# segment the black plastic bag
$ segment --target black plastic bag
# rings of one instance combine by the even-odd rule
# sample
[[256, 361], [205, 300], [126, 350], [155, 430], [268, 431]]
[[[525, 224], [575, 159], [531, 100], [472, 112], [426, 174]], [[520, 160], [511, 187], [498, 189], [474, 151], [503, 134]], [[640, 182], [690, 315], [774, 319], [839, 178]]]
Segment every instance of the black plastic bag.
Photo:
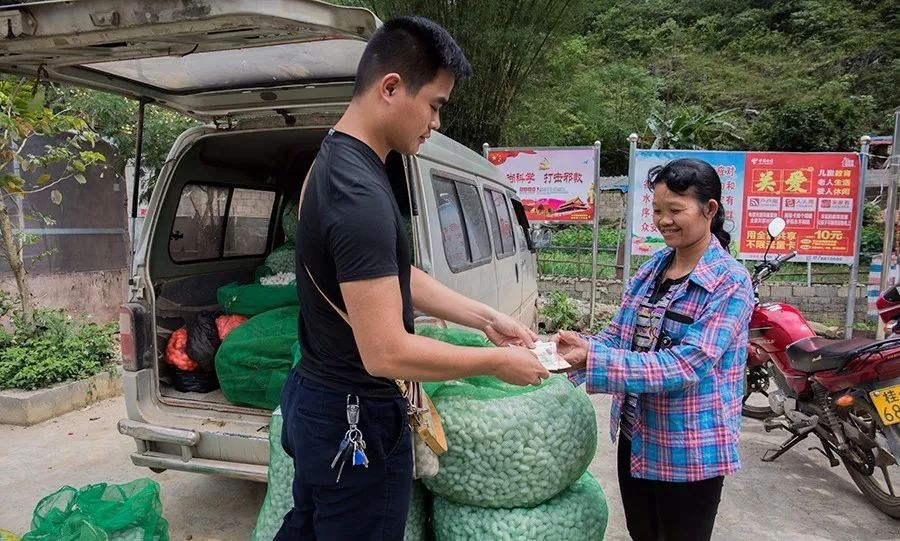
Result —
[[214, 370], [210, 372], [192, 371], [185, 371], [174, 367], [173, 386], [180, 392], [186, 392], [207, 393], [220, 388], [220, 383]]
[[207, 373], [215, 371], [215, 355], [221, 343], [216, 324], [216, 318], [222, 314], [208, 311], [202, 311], [187, 326], [187, 340], [186, 351], [189, 357], [199, 364], [199, 372]]

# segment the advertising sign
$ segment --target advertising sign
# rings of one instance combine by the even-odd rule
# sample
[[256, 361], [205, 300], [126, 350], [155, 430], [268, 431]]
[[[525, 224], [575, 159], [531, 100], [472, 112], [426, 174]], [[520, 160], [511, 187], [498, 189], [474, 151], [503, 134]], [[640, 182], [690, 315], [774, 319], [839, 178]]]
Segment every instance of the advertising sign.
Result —
[[631, 188], [634, 192], [632, 255], [651, 255], [666, 245], [654, 225], [652, 201], [653, 195], [647, 184], [650, 169], [658, 165], [663, 165], [678, 158], [693, 158], [705, 161], [716, 169], [722, 182], [723, 191], [722, 201], [726, 214], [726, 229], [735, 239], [735, 232], [741, 229], [743, 204], [745, 152], [707, 151], [649, 150], [638, 150], [635, 165], [635, 178]]
[[633, 255], [649, 255], [666, 246], [653, 223], [652, 194], [647, 185], [648, 172], [653, 167], [680, 158], [696, 158], [710, 163], [718, 172], [723, 184], [722, 202], [726, 212], [726, 227], [741, 258], [761, 260], [769, 244], [767, 226], [774, 217], [782, 217], [787, 223], [786, 231], [771, 245], [770, 255], [777, 255], [796, 250], [799, 255], [792, 261], [853, 264], [857, 232], [858, 194], [860, 178], [859, 155], [851, 153], [786, 153], [637, 150], [635, 164], [635, 178], [631, 180], [635, 196], [633, 210], [632, 251]]
[[766, 227], [773, 218], [780, 216], [787, 222], [787, 229], [773, 244], [770, 253], [779, 254], [798, 251], [797, 261], [805, 261], [853, 264], [857, 233], [858, 195], [860, 177], [859, 156], [851, 153], [814, 154], [810, 153], [748, 153], [746, 165], [745, 200], [743, 221], [744, 227], [740, 235], [740, 255], [748, 259], [761, 259], [769, 243]]
[[597, 177], [597, 161], [599, 152], [593, 146], [550, 149], [489, 149], [488, 160], [500, 169], [519, 194], [530, 222], [592, 222], [594, 215], [594, 196]]

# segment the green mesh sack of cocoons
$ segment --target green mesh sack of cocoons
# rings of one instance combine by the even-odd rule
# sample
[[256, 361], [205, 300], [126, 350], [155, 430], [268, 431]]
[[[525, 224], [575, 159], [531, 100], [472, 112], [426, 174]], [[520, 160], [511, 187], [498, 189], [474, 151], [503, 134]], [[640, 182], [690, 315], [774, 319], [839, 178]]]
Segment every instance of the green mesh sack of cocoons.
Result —
[[[440, 466], [437, 476], [423, 480], [431, 492], [458, 503], [486, 507], [528, 507], [538, 505], [555, 496], [574, 482], [585, 472], [596, 451], [597, 431], [594, 408], [586, 394], [575, 388], [565, 376], [554, 375], [539, 386], [515, 386], [487, 376], [425, 384], [425, 388], [441, 416], [450, 450], [439, 458]], [[424, 326], [417, 328], [418, 334], [461, 346], [493, 347], [482, 335], [473, 331]]]
[[295, 245], [292, 243], [287, 243], [272, 251], [267, 257], [264, 264], [273, 274], [286, 273], [295, 273], [296, 268]]
[[268, 311], [251, 318], [230, 332], [220, 346], [215, 357], [216, 372], [224, 395], [232, 404], [274, 410], [280, 403], [281, 390], [294, 364], [297, 341], [299, 306], [291, 306]]
[[223, 286], [217, 290], [217, 300], [221, 310], [227, 314], [235, 314], [250, 317], [278, 308], [298, 305], [297, 290], [295, 285], [265, 286], [259, 283], [251, 283], [242, 285], [234, 282]]
[[[539, 506], [528, 508], [491, 509], [464, 505], [436, 496], [433, 509], [434, 532], [437, 541], [473, 541], [480, 540], [503, 541], [600, 541], [604, 538], [608, 519], [608, 508], [603, 490], [591, 474], [587, 472], [572, 485], [554, 498]], [[544, 475], [552, 475], [551, 471]]]
[[282, 227], [286, 241], [291, 243], [295, 242], [298, 219], [298, 204], [295, 202], [289, 202], [286, 206], [282, 214]]
[[577, 480], [587, 469], [596, 451], [597, 431], [594, 408], [587, 395], [562, 375], [553, 375], [539, 386], [513, 386], [492, 377], [476, 377], [425, 386], [441, 416], [449, 447], [448, 452], [439, 457], [440, 467], [436, 477], [424, 479], [426, 486], [434, 493], [457, 503], [485, 507], [531, 507], [551, 499]]
[[280, 406], [274, 411], [270, 421], [269, 430], [269, 453], [268, 486], [264, 502], [258, 516], [256, 526], [253, 531], [251, 541], [272, 541], [282, 525], [283, 518], [293, 506], [293, 497], [292, 488], [294, 469], [292, 460], [283, 449], [281, 442], [283, 423]]
[[[280, 407], [272, 413], [269, 430], [269, 446], [270, 450], [268, 476], [268, 488], [264, 502], [258, 516], [256, 526], [252, 534], [251, 541], [272, 541], [282, 525], [283, 518], [293, 506], [292, 486], [294, 474], [293, 461], [284, 450], [281, 443], [283, 420]], [[404, 541], [430, 541], [430, 496], [420, 482], [413, 482], [412, 492]]]
[[413, 484], [409, 510], [408, 513], [404, 541], [429, 541], [430, 539], [430, 495], [425, 487], [420, 481], [414, 481]]

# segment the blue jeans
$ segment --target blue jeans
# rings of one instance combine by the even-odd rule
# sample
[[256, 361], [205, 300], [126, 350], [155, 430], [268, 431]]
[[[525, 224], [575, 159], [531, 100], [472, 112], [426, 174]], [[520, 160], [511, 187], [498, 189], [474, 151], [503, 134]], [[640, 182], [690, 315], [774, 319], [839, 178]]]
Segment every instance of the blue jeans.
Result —
[[281, 403], [283, 419], [282, 445], [289, 456], [293, 458], [295, 473], [293, 488], [294, 507], [286, 516], [274, 541], [402, 541], [404, 534], [411, 491], [413, 462], [405, 399], [401, 397], [390, 399], [360, 398], [359, 428], [367, 445], [365, 451], [370, 462], [367, 468], [345, 464], [339, 484], [336, 480], [339, 466], [332, 469], [331, 464], [348, 427], [346, 415], [347, 394], [332, 390], [292, 371], [282, 393]]

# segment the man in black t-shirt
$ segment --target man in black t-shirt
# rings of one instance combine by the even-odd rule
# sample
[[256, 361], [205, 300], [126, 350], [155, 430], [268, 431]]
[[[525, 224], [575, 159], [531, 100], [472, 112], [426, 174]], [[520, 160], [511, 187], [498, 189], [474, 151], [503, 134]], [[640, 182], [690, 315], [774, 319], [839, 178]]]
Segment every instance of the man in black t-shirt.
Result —
[[[440, 124], [439, 113], [456, 83], [472, 71], [462, 51], [445, 29], [422, 17], [404, 17], [388, 21], [374, 33], [360, 60], [353, 99], [341, 119], [326, 136], [305, 184], [297, 228], [297, 286], [301, 309], [299, 328], [302, 358], [285, 385], [282, 397], [283, 445], [295, 462], [294, 507], [287, 515], [276, 540], [403, 540], [411, 488], [412, 458], [406, 405], [393, 380], [434, 381], [490, 374], [516, 385], [538, 384], [549, 375], [529, 349], [537, 336], [521, 323], [481, 303], [462, 296], [413, 266], [403, 221], [383, 166], [390, 150], [413, 155]], [[517, 347], [469, 348], [450, 345], [413, 334], [413, 310], [483, 331], [496, 345]], [[366, 467], [340, 449], [348, 427], [348, 404], [359, 405], [358, 427], [365, 441]]]

